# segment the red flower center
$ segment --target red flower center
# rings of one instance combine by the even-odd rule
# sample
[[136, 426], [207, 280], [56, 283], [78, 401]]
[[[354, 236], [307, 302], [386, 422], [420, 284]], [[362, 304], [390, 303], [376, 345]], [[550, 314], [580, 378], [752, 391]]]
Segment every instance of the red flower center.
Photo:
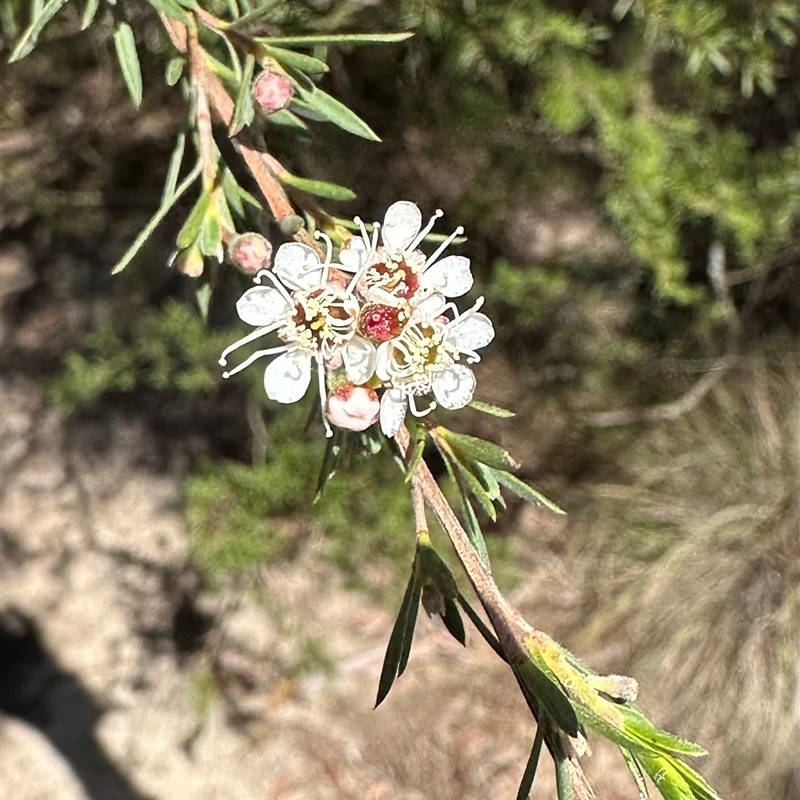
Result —
[[359, 320], [359, 330], [361, 334], [368, 338], [376, 341], [383, 342], [396, 337], [400, 334], [408, 320], [408, 313], [403, 309], [380, 304], [368, 304], [363, 308]]

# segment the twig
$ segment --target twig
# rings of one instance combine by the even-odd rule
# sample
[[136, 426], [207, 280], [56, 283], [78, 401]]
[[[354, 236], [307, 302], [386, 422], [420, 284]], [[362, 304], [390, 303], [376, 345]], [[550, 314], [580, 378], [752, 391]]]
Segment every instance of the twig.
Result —
[[674, 401], [639, 409], [623, 409], [592, 414], [584, 419], [585, 424], [594, 427], [612, 427], [623, 426], [641, 422], [672, 421], [693, 410], [726, 373], [739, 360], [734, 356], [727, 356], [720, 359], [716, 368], [705, 375], [686, 393]]
[[[196, 31], [187, 34], [187, 28], [181, 23], [168, 17], [162, 13], [161, 19], [173, 44], [180, 53], [187, 53], [187, 44], [190, 36], [193, 44], [190, 55], [190, 66], [193, 83], [200, 87], [207, 96], [213, 113], [226, 126], [230, 125], [234, 111], [234, 104], [221, 82], [211, 71], [203, 58], [199, 46], [196, 42]], [[234, 139], [233, 145], [241, 155], [268, 204], [272, 214], [278, 222], [296, 214], [283, 189], [263, 159], [263, 154], [245, 144]]]

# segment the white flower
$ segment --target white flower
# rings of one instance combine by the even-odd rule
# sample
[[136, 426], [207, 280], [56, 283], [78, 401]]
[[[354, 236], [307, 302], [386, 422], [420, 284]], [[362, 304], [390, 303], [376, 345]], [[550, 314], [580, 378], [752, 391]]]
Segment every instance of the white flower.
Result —
[[[478, 311], [484, 301], [481, 297], [471, 309], [449, 321], [443, 314], [450, 308], [455, 309], [452, 303], [440, 304], [434, 313], [422, 313], [419, 309], [399, 336], [380, 345], [378, 349], [376, 372], [377, 377], [388, 385], [381, 400], [380, 421], [384, 434], [391, 437], [397, 433], [409, 408], [416, 417], [429, 413], [437, 403], [447, 409], [457, 409], [466, 406], [472, 398], [475, 387], [475, 377], [470, 367], [457, 363], [463, 355], [467, 363], [472, 364], [480, 360], [477, 350], [489, 344], [494, 337], [494, 329], [488, 317]], [[415, 397], [433, 392], [436, 401], [421, 410], [416, 407]]]
[[264, 270], [254, 279], [268, 278], [275, 286], [257, 286], [246, 291], [237, 303], [237, 310], [242, 320], [257, 329], [225, 349], [219, 362], [224, 367], [231, 352], [274, 331], [283, 344], [255, 352], [235, 368], [222, 375], [226, 378], [242, 370], [263, 356], [278, 355], [265, 369], [264, 384], [268, 398], [283, 403], [294, 403], [305, 395], [311, 382], [312, 362], [316, 362], [320, 396], [327, 436], [333, 435], [325, 419], [326, 389], [325, 369], [327, 364], [343, 365], [348, 379], [356, 384], [367, 382], [374, 372], [376, 352], [372, 343], [355, 334], [360, 305], [350, 286], [337, 279], [330, 280], [330, 243], [328, 239], [328, 256], [323, 264], [312, 248], [296, 243], [283, 244], [277, 251], [272, 271]]
[[[450, 298], [459, 297], [471, 289], [473, 282], [469, 259], [462, 256], [451, 255], [436, 261], [457, 236], [464, 232], [460, 226], [428, 258], [418, 247], [444, 212], [437, 210], [427, 225], [422, 229], [422, 212], [413, 202], [399, 201], [390, 206], [385, 215], [383, 226], [375, 223], [372, 239], [359, 218], [354, 219], [363, 232], [361, 237], [353, 236], [342, 249], [339, 257], [342, 264], [357, 274], [358, 291], [370, 301], [392, 305], [412, 302], [435, 292]], [[382, 245], [376, 245], [380, 229]]]

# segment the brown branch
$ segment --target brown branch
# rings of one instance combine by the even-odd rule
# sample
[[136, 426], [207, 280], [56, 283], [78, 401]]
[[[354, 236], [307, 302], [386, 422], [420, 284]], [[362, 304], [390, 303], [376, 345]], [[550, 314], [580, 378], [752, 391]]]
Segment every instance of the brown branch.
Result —
[[[189, 33], [183, 24], [166, 16], [162, 12], [161, 19], [173, 44], [180, 53], [189, 53], [190, 66], [192, 82], [203, 90], [209, 101], [212, 112], [224, 125], [229, 126], [234, 115], [234, 104], [220, 80], [212, 73], [204, 59], [197, 40], [196, 29]], [[233, 144], [244, 160], [266, 201], [274, 218], [279, 222], [287, 218], [295, 216], [295, 212], [282, 187], [264, 160], [263, 154], [245, 144], [234, 139]], [[187, 46], [190, 39], [192, 43], [191, 49]]]

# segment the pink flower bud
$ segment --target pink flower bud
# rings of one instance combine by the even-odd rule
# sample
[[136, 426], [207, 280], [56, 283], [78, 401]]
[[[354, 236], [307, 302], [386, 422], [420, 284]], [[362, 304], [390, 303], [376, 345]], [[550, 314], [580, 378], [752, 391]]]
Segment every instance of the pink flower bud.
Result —
[[258, 107], [264, 112], [269, 114], [284, 108], [293, 97], [294, 89], [292, 82], [285, 74], [267, 69], [260, 73], [253, 84], [252, 89], [253, 98]]
[[247, 276], [253, 277], [260, 271], [267, 268], [272, 256], [272, 244], [260, 234], [253, 232], [248, 232], [234, 238], [228, 245], [229, 259], [237, 269]]
[[328, 398], [326, 408], [326, 415], [329, 421], [334, 425], [341, 428], [356, 431], [363, 431], [378, 420], [380, 409], [380, 403], [377, 393], [371, 388], [347, 384], [335, 390]]

